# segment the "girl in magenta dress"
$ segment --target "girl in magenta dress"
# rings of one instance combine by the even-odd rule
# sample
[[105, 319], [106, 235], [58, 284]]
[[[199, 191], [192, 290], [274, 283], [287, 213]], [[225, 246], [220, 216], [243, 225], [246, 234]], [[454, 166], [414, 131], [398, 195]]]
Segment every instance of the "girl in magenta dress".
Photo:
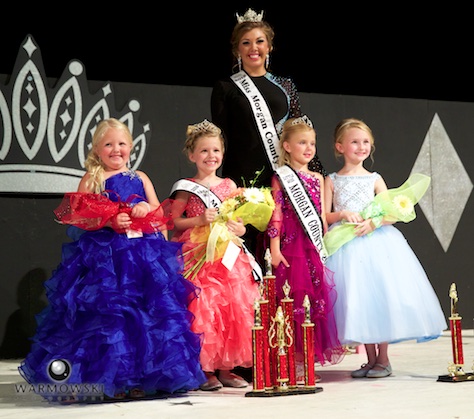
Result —
[[[219, 218], [217, 209], [227, 197], [238, 190], [236, 184], [230, 179], [217, 176], [216, 171], [221, 166], [224, 150], [224, 144], [220, 128], [205, 120], [201, 123], [189, 126], [184, 150], [191, 162], [196, 163], [197, 173], [192, 179], [180, 179], [173, 187], [172, 194], [176, 210], [173, 216], [175, 232], [172, 240], [182, 242], [185, 261], [184, 276], [199, 288], [200, 292], [197, 299], [191, 302], [189, 308], [196, 316], [191, 330], [202, 335], [201, 365], [209, 380], [199, 388], [203, 390], [216, 390], [223, 386], [232, 387], [246, 387], [249, 383], [241, 377], [231, 372], [235, 367], [251, 367], [253, 362], [252, 343], [252, 328], [254, 321], [253, 303], [259, 298], [258, 286], [252, 274], [254, 259], [252, 255], [242, 250], [240, 237], [245, 233], [246, 228], [242, 221], [229, 220], [224, 223], [213, 223]], [[219, 237], [228, 237], [217, 241], [219, 245], [208, 250], [208, 242], [214, 229], [220, 229]], [[233, 253], [236, 260], [226, 264], [223, 259], [227, 252]], [[213, 258], [209, 260], [208, 251], [214, 252]]]
[[[276, 207], [266, 232], [270, 238], [270, 248], [278, 301], [284, 298], [283, 286], [287, 280], [291, 290], [289, 295], [294, 301], [295, 336], [297, 368], [297, 375], [301, 375], [302, 346], [301, 325], [304, 320], [303, 299], [309, 295], [311, 320], [315, 325], [315, 339], [314, 344], [316, 361], [323, 365], [328, 362], [332, 364], [340, 362], [344, 353], [344, 349], [338, 340], [336, 326], [331, 301], [334, 301], [335, 290], [330, 271], [325, 267], [324, 260], [325, 253], [324, 246], [317, 248], [321, 241], [326, 224], [324, 216], [321, 211], [322, 206], [324, 182], [321, 174], [308, 170], [308, 162], [315, 156], [316, 136], [310, 120], [305, 117], [289, 119], [284, 125], [280, 141], [281, 154], [280, 159], [281, 165], [272, 178], [272, 192], [274, 196]], [[292, 202], [290, 191], [296, 191], [296, 206]], [[295, 206], [303, 211], [303, 216], [296, 211]], [[289, 187], [288, 179], [296, 182]], [[300, 219], [306, 219], [307, 225], [303, 224]], [[315, 235], [316, 225], [319, 230]], [[307, 215], [312, 214], [312, 218]]]

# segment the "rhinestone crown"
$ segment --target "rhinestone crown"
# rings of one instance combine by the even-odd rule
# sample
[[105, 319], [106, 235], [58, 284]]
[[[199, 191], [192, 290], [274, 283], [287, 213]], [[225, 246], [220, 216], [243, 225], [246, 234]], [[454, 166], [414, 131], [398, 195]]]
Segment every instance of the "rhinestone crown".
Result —
[[263, 12], [262, 10], [260, 14], [257, 13], [253, 10], [249, 8], [245, 13], [245, 14], [241, 16], [237, 13], [236, 12], [237, 21], [238, 23], [249, 22], [258, 22], [262, 21], [263, 17]]

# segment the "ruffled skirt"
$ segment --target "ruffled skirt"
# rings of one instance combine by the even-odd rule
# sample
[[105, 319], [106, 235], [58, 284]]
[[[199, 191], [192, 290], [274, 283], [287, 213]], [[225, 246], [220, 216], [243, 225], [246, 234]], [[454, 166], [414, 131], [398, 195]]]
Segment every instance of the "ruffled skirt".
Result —
[[[252, 328], [254, 324], [254, 303], [260, 296], [257, 283], [252, 276], [252, 260], [245, 252], [241, 250], [231, 270], [222, 264], [222, 258], [218, 258], [213, 262], [205, 262], [200, 268], [197, 274], [192, 277], [192, 281], [200, 290], [198, 298], [191, 302], [189, 309], [196, 315], [192, 327], [193, 331], [202, 335], [203, 341], [200, 360], [203, 370], [211, 372], [219, 369], [228, 370], [238, 366], [243, 367], [251, 367], [253, 363], [252, 340]], [[193, 269], [193, 264], [200, 263], [191, 255], [200, 254], [205, 249], [206, 243], [193, 243], [190, 239], [190, 229], [178, 239], [185, 242], [183, 248], [187, 269]]]
[[52, 378], [49, 371], [50, 363], [57, 359], [67, 360], [71, 367], [70, 376], [63, 382], [102, 384], [106, 395], [112, 397], [117, 393], [137, 387], [151, 393], [158, 391], [170, 393], [195, 389], [206, 380], [199, 363], [201, 340], [191, 329], [194, 317], [187, 307], [196, 296], [197, 288], [178, 273], [182, 270], [182, 263], [178, 257], [181, 250], [181, 244], [166, 241], [161, 233], [146, 235], [141, 238], [130, 239], [109, 229], [83, 233], [76, 241], [63, 245], [63, 259], [53, 275], [45, 284], [49, 306], [37, 316], [38, 326], [31, 350], [19, 369], [22, 376], [31, 384], [50, 383]]

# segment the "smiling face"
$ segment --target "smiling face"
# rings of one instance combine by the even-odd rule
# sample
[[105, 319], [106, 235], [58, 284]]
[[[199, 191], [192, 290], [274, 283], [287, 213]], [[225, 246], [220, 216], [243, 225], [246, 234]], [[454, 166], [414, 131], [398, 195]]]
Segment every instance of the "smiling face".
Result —
[[97, 146], [96, 151], [97, 154], [104, 166], [106, 171], [123, 171], [127, 169], [127, 162], [129, 162], [132, 145], [130, 139], [124, 131], [114, 128], [109, 128], [100, 140]]
[[219, 136], [204, 135], [197, 139], [193, 151], [188, 154], [190, 161], [196, 164], [198, 171], [204, 174], [210, 174], [215, 172], [221, 166], [223, 158], [223, 153], [222, 142]]
[[265, 33], [260, 28], [255, 28], [243, 34], [243, 35], [238, 44], [238, 52], [242, 60], [243, 69], [252, 75], [262, 75], [266, 73], [265, 64], [266, 58], [270, 51], [270, 47]]
[[359, 128], [353, 127], [346, 130], [340, 141], [335, 143], [336, 150], [342, 155], [343, 155], [345, 160], [354, 163], [362, 162], [369, 157], [372, 149], [373, 140], [367, 132]]

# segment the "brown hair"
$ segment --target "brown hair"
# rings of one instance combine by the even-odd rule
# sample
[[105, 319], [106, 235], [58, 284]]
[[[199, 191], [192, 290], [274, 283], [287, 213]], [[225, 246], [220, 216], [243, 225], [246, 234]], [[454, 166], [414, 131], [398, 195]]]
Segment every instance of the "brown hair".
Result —
[[201, 122], [193, 125], [188, 125], [186, 132], [186, 138], [184, 146], [183, 151], [187, 156], [194, 151], [197, 142], [199, 138], [206, 136], [218, 136], [221, 143], [222, 149], [223, 154], [225, 150], [225, 145], [221, 130], [219, 127], [205, 119]]
[[239, 54], [238, 49], [240, 41], [245, 34], [250, 31], [257, 28], [262, 30], [266, 36], [269, 48], [269, 52], [273, 52], [273, 41], [275, 34], [273, 29], [269, 23], [263, 20], [261, 21], [245, 21], [241, 23], [237, 23], [234, 27], [231, 37], [230, 41], [231, 45], [231, 49], [233, 56], [234, 61], [233, 68], [237, 67], [237, 61]]

